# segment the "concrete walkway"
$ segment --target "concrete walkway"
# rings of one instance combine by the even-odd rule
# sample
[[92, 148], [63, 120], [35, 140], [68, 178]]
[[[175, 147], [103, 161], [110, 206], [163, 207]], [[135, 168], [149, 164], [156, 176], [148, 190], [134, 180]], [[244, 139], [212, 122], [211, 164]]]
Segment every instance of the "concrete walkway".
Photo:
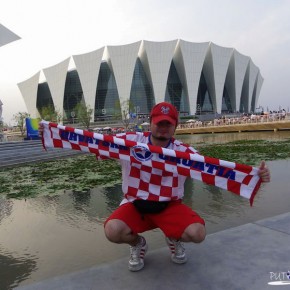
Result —
[[145, 267], [142, 271], [133, 273], [127, 270], [128, 259], [122, 259], [109, 264], [102, 265], [66, 275], [57, 277], [33, 284], [16, 288], [20, 290], [86, 290], [90, 289], [111, 290], [118, 289], [157, 290], [169, 289], [184, 290], [191, 289], [202, 290], [219, 289], [234, 290], [238, 289], [253, 290], [276, 289], [270, 283], [283, 284], [285, 289], [290, 289], [290, 285], [285, 284], [290, 282], [285, 272], [290, 271], [290, 213], [280, 215], [208, 235], [203, 243], [197, 245], [191, 244], [185, 244], [189, 259], [186, 265], [174, 265], [170, 260], [168, 247], [152, 251], [148, 251], [145, 261]]
[[69, 157], [77, 155], [84, 154], [83, 152], [77, 151], [58, 148], [47, 148], [47, 150], [44, 150], [41, 140], [26, 140], [28, 141], [8, 142], [0, 142], [0, 169], [5, 167], [21, 165], [26, 164], [32, 164], [39, 161], [43, 161], [54, 160], [58, 158], [62, 158]]

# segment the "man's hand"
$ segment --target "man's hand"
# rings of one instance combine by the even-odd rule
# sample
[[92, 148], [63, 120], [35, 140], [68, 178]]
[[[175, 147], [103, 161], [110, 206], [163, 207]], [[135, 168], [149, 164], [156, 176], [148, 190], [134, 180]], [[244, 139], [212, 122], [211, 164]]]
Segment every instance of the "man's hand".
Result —
[[258, 174], [259, 176], [262, 180], [262, 182], [270, 182], [270, 172], [268, 168], [265, 163], [265, 161], [263, 161], [260, 163], [259, 170]]

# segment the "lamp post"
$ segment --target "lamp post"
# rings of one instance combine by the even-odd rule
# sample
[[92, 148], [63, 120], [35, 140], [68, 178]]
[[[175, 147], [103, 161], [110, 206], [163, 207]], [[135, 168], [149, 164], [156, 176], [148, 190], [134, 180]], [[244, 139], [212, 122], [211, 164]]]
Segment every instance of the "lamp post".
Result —
[[74, 120], [75, 116], [76, 116], [74, 111], [72, 111], [71, 114], [72, 120], [74, 125]]
[[197, 113], [199, 110], [199, 115], [201, 115], [201, 108], [200, 104], [197, 104]]
[[138, 114], [140, 111], [140, 106], [136, 106], [134, 107], [136, 116], [136, 121], [138, 124]]

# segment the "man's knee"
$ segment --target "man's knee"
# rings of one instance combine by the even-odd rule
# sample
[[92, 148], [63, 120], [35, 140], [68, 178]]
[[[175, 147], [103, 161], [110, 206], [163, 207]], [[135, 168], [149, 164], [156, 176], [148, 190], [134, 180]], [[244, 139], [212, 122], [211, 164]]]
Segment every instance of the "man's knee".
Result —
[[205, 238], [206, 237], [206, 233], [205, 226], [202, 224], [196, 223], [188, 226], [185, 230], [182, 236], [182, 239], [187, 242], [201, 243]]
[[126, 231], [129, 231], [129, 229], [124, 222], [121, 221], [116, 219], [112, 219], [112, 220], [107, 221], [104, 227], [105, 234], [108, 240], [115, 243], [120, 243], [122, 242], [122, 238]]
[[104, 229], [105, 233], [106, 236], [109, 241], [114, 242], [118, 239], [120, 229], [117, 224], [116, 220], [108, 220], [110, 221], [106, 222]]
[[203, 241], [204, 241], [205, 237], [206, 237], [206, 233], [205, 226], [201, 224], [197, 224], [200, 226], [196, 229], [196, 232], [193, 238], [195, 238], [192, 240], [196, 243], [199, 243]]

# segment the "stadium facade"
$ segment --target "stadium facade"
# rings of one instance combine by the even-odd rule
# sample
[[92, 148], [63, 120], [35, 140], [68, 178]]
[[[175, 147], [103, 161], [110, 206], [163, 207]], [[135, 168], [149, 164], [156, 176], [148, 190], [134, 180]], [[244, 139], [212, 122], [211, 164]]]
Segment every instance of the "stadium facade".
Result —
[[[55, 65], [42, 70], [46, 81], [39, 83], [41, 70], [28, 79], [18, 84], [20, 90], [31, 117], [39, 117], [43, 107], [53, 106], [65, 119], [69, 119], [77, 104], [82, 101], [93, 110], [92, 121], [98, 120], [99, 118], [119, 114], [125, 110], [129, 100], [136, 113], [147, 115], [155, 104], [162, 101], [167, 101], [175, 105], [181, 115], [214, 114], [242, 112], [247, 113], [255, 111], [263, 81], [259, 68], [253, 62], [251, 58], [240, 53], [234, 48], [221, 47], [211, 42], [199, 43], [190, 42], [179, 39], [165, 42], [140, 41], [126, 45], [116, 46], [106, 46], [91, 52], [70, 57]], [[76, 68], [68, 70], [70, 65]]]

